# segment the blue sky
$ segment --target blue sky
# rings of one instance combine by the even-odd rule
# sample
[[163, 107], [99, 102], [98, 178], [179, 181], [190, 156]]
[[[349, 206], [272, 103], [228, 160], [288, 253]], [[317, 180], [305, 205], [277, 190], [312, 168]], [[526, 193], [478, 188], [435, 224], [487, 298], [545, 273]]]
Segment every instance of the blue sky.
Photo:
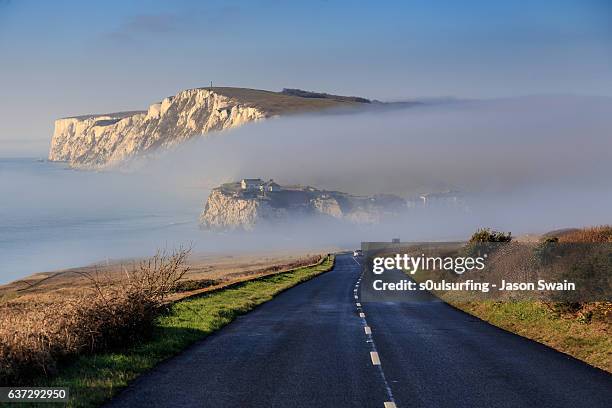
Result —
[[385, 99], [400, 99], [433, 96], [450, 96], [476, 98], [542, 94], [571, 94], [612, 95], [612, 3], [603, 0], [483, 1], [293, 1], [259, 0], [226, 2], [200, 1], [54, 1], [0, 0], [0, 87], [3, 96], [0, 108], [0, 155], [45, 155], [55, 118], [77, 114], [138, 109], [185, 88], [214, 84], [279, 90], [285, 86]]

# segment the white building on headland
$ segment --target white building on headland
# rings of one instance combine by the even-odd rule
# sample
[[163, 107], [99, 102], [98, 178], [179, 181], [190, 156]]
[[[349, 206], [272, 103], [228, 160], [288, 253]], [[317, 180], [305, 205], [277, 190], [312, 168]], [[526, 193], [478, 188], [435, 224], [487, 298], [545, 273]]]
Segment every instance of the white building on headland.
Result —
[[419, 198], [423, 206], [451, 206], [449, 207], [458, 206], [464, 203], [460, 192], [451, 190], [449, 191], [441, 192], [425, 194], [420, 195]]
[[263, 180], [259, 179], [242, 179], [240, 183], [241, 187], [242, 190], [249, 191], [255, 191], [260, 190], [260, 187], [264, 184]]
[[280, 185], [276, 183], [271, 179], [267, 182], [263, 183], [260, 187], [260, 191], [265, 192], [274, 192], [279, 191], [282, 189]]
[[274, 192], [282, 190], [282, 187], [271, 179], [266, 182], [260, 179], [242, 179], [240, 183], [241, 189], [244, 191], [253, 191], [270, 192]]

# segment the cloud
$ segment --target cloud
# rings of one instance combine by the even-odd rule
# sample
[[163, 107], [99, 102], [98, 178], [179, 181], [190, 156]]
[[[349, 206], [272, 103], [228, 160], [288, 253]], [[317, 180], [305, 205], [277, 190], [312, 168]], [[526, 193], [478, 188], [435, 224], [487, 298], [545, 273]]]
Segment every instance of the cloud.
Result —
[[132, 41], [143, 37], [147, 38], [152, 35], [163, 35], [174, 34], [184, 31], [192, 30], [205, 25], [208, 34], [213, 31], [219, 28], [225, 27], [230, 23], [232, 18], [240, 14], [240, 8], [233, 6], [221, 6], [223, 7], [189, 10], [183, 10], [176, 12], [168, 12], [152, 14], [137, 14], [128, 16], [122, 20], [116, 29], [107, 34], [109, 38], [119, 42]]
[[140, 14], [130, 16], [123, 20], [117, 29], [108, 34], [112, 39], [121, 41], [132, 40], [141, 35], [160, 34], [165, 34], [176, 31], [180, 28], [182, 18], [178, 15], [170, 13], [161, 13], [157, 14]]

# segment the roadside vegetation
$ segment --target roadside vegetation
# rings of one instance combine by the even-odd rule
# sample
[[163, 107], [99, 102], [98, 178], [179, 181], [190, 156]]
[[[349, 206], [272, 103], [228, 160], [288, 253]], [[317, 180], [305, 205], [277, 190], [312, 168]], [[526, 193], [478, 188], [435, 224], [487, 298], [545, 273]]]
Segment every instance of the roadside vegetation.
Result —
[[603, 226], [598, 226], [568, 231], [567, 233], [559, 234], [558, 238], [560, 242], [567, 242], [574, 243], [572, 242], [587, 243], [612, 243], [612, 225], [601, 225]]
[[181, 249], [171, 254], [159, 253], [154, 257], [140, 263], [120, 280], [95, 275], [87, 276], [91, 280], [90, 293], [49, 307], [37, 308], [35, 304], [21, 305], [4, 305], [0, 315], [0, 381], [1, 385], [36, 386], [60, 386], [70, 388], [70, 406], [96, 406], [108, 399], [135, 377], [198, 340], [226, 325], [240, 315], [267, 301], [280, 292], [331, 269], [333, 265], [333, 256], [322, 258], [317, 264], [239, 282], [217, 290], [170, 303], [167, 298], [176, 291], [184, 290], [180, 281], [189, 268], [185, 263], [190, 250]]
[[88, 273], [84, 276], [90, 281], [90, 288], [79, 296], [63, 299], [52, 304], [20, 303], [5, 303], [0, 310], [0, 385], [16, 384], [23, 385], [31, 378], [41, 375], [52, 375], [57, 371], [59, 362], [72, 356], [117, 348], [137, 341], [150, 335], [156, 318], [161, 313], [166, 296], [173, 292], [178, 282], [188, 270], [185, 262], [189, 253], [189, 249], [181, 249], [171, 254], [160, 252], [150, 259], [139, 263], [121, 279], [114, 279], [107, 274]]
[[[531, 339], [563, 352], [594, 366], [612, 373], [612, 340], [610, 319], [610, 304], [607, 305], [608, 315], [595, 318], [584, 319], [581, 313], [572, 313], [560, 312], [552, 305], [544, 302], [526, 301], [494, 301], [488, 300], [473, 302], [457, 302], [441, 297], [454, 306], [477, 317], [503, 329]], [[583, 308], [590, 309], [601, 310], [603, 305], [592, 304]]]
[[[301, 252], [280, 251], [236, 254], [231, 253], [205, 254], [195, 254], [188, 259], [188, 270], [179, 282], [176, 293], [171, 294], [169, 300], [174, 300], [226, 286], [233, 283], [316, 263], [321, 258], [320, 254], [310, 254]], [[21, 303], [52, 304], [67, 298], [77, 297], [91, 288], [91, 280], [86, 277], [92, 275], [104, 275], [111, 279], [125, 279], [126, 269], [130, 271], [140, 262], [137, 258], [108, 261], [62, 270], [37, 273], [0, 286], [0, 304], [13, 303]]]
[[482, 243], [489, 243], [512, 242], [512, 236], [511, 232], [506, 233], [493, 230], [486, 228], [481, 228], [474, 233], [469, 240], [469, 244]]
[[[514, 298], [467, 300], [460, 294], [448, 292], [435, 292], [439, 297], [455, 307], [504, 329], [547, 345], [604, 370], [612, 373], [612, 302], [600, 301], [581, 301], [550, 298], [541, 300]], [[499, 257], [498, 270], [491, 272], [519, 282], [532, 261], [545, 268], [556, 269], [557, 275], [587, 285], [593, 285], [590, 293], [597, 289], [601, 290], [596, 298], [600, 300], [609, 295], [612, 276], [612, 261], [609, 248], [605, 244], [603, 254], [584, 246], [585, 243], [594, 244], [612, 243], [612, 226], [607, 225], [580, 229], [574, 229], [554, 235], [547, 234], [536, 244], [518, 249], [504, 248]], [[485, 229], [476, 232], [466, 246], [485, 243], [512, 242], [511, 235]], [[571, 257], [577, 255], [583, 256], [588, 250], [593, 252], [576, 263], [563, 261], [563, 257]], [[530, 253], [526, 255], [525, 248], [529, 248]], [[420, 280], [426, 277], [416, 276]]]

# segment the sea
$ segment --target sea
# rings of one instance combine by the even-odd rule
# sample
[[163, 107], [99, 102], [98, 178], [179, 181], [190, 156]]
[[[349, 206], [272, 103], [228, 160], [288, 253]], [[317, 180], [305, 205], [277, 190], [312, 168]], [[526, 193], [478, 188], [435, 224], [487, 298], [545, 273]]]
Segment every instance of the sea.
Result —
[[0, 285], [34, 273], [55, 270], [114, 260], [143, 256], [153, 253], [159, 248], [170, 249], [180, 245], [189, 245], [203, 236], [196, 222], [207, 192], [201, 191], [178, 194], [158, 185], [145, 174], [131, 174], [73, 170], [65, 164], [33, 158], [0, 158]]

